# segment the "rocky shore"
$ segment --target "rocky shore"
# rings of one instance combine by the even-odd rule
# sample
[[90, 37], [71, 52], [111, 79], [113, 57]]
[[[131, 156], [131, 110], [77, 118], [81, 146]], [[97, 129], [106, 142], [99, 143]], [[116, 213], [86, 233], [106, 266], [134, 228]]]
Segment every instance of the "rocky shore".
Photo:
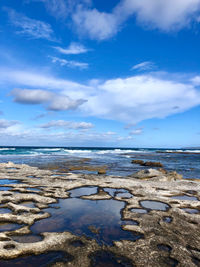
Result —
[[[61, 266], [82, 267], [93, 266], [97, 267], [104, 266], [184, 266], [192, 267], [200, 266], [200, 182], [196, 179], [182, 179], [182, 176], [173, 171], [169, 173], [163, 170], [150, 169], [141, 171], [127, 177], [114, 176], [65, 173], [53, 170], [44, 170], [26, 165], [18, 165], [10, 162], [0, 165], [0, 266], [14, 266], [21, 262], [21, 266]], [[101, 201], [115, 201], [124, 205], [119, 214], [124, 224], [120, 227], [134, 238], [119, 238], [113, 241], [112, 246], [100, 241], [99, 233], [103, 230], [90, 224], [90, 231], [94, 234], [95, 238], [88, 237], [87, 234], [81, 235], [71, 231], [57, 231], [58, 224], [49, 233], [48, 228], [48, 220], [54, 216], [45, 210], [49, 207], [60, 210], [60, 200], [69, 200], [73, 198], [72, 191], [78, 189], [84, 188], [95, 191], [90, 194], [86, 193], [78, 195], [78, 201], [90, 201], [94, 203]], [[47, 222], [43, 227], [48, 230], [35, 234], [34, 225], [39, 222]], [[112, 217], [112, 207], [109, 213]], [[44, 265], [38, 264], [44, 261]]]

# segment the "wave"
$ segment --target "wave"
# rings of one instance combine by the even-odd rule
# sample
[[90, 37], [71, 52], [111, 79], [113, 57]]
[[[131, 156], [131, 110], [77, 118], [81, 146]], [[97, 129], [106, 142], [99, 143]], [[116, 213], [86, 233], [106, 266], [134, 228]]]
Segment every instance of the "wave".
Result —
[[45, 153], [45, 151], [49, 152], [53, 151], [51, 152], [58, 152], [62, 150], [61, 148], [37, 148], [32, 150], [36, 151], [40, 151], [40, 152], [44, 151]]
[[71, 149], [65, 149], [62, 151], [73, 154], [79, 153], [83, 154], [87, 153], [91, 153], [94, 151], [90, 150], [77, 150], [73, 149], [75, 150]]
[[0, 151], [10, 151], [8, 150], [12, 151], [16, 150], [16, 148], [0, 148]]
[[163, 150], [163, 152], [172, 153], [200, 153], [200, 150], [190, 149], [185, 150], [187, 149], [178, 149], [176, 150]]

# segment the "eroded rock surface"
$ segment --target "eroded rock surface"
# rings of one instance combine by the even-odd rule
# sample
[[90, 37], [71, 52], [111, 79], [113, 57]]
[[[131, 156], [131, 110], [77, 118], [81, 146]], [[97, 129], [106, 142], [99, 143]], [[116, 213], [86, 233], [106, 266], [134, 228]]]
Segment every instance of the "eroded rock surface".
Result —
[[[49, 170], [43, 170], [23, 164], [19, 165], [11, 163], [0, 164], [0, 179], [9, 182], [1, 186], [5, 189], [0, 191], [0, 223], [0, 266], [7, 266], [8, 259], [13, 259], [14, 266], [17, 259], [27, 255], [40, 255], [44, 253], [62, 251], [68, 256], [51, 263], [55, 266], [79, 266], [83, 267], [92, 266], [103, 266], [107, 264], [113, 266], [200, 266], [200, 184], [198, 180], [183, 180], [181, 176], [175, 172], [169, 173], [162, 170], [147, 170], [141, 171], [128, 177], [122, 177], [98, 175], [90, 175], [66, 173], [61, 173]], [[96, 234], [96, 239], [66, 231], [62, 232], [55, 231], [51, 232], [46, 231], [40, 233], [40, 238], [34, 238], [31, 243], [31, 227], [38, 222], [46, 221], [52, 215], [44, 210], [48, 207], [59, 208], [59, 199], [67, 199], [74, 198], [69, 191], [78, 188], [95, 188], [91, 194], [81, 194], [77, 197], [83, 201], [105, 201], [114, 200], [124, 204], [120, 214], [121, 218], [125, 222], [121, 227], [136, 238], [132, 240], [113, 240], [113, 245], [101, 244], [98, 236], [101, 232], [101, 228], [90, 226], [90, 231]], [[24, 242], [27, 235], [29, 242]], [[15, 236], [22, 236], [21, 240]], [[18, 225], [12, 229], [13, 224]], [[12, 183], [12, 180], [18, 181]]]

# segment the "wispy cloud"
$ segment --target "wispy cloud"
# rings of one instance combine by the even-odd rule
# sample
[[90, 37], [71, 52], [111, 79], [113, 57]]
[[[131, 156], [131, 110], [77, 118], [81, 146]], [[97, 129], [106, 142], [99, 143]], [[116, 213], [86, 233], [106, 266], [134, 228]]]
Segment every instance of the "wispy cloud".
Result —
[[42, 90], [19, 89], [16, 89], [12, 90], [11, 94], [14, 98], [14, 102], [22, 104], [33, 105], [44, 104], [47, 110], [56, 111], [72, 110], [77, 108], [85, 102], [87, 100], [80, 99], [74, 100], [67, 96], [66, 95], [56, 94], [48, 91]]
[[92, 0], [24, 0], [25, 3], [36, 2], [40, 2], [44, 3], [44, 5], [48, 13], [52, 16], [58, 19], [66, 19], [70, 14], [74, 12], [77, 6], [77, 5], [81, 4], [88, 7], [89, 6], [91, 5]]
[[63, 54], [69, 55], [72, 54], [70, 55], [75, 55], [85, 53], [89, 51], [89, 49], [88, 49], [82, 45], [77, 43], [72, 43], [68, 46], [70, 47], [65, 48], [59, 47], [54, 47], [57, 51]]
[[58, 63], [62, 66], [67, 66], [71, 68], [74, 68], [87, 69], [89, 65], [90, 64], [86, 63], [75, 61], [68, 60], [56, 57], [49, 57], [51, 58], [53, 63]]
[[65, 19], [68, 15], [70, 10], [71, 10], [71, 5], [69, 5], [69, 0], [68, 3], [64, 0], [36, 0], [44, 3], [47, 10], [51, 15], [57, 18], [61, 18]]
[[133, 66], [131, 69], [131, 70], [144, 71], [153, 69], [155, 66], [156, 65], [152, 62], [150, 61], [146, 61], [144, 62], [143, 62]]
[[45, 124], [40, 125], [40, 126], [38, 127], [47, 129], [52, 128], [65, 128], [79, 130], [86, 129], [90, 129], [94, 127], [95, 126], [91, 123], [85, 122], [76, 122], [60, 120], [53, 120], [55, 121], [51, 121]]
[[17, 34], [21, 34], [26, 35], [32, 38], [37, 39], [44, 39], [53, 40], [53, 31], [50, 24], [47, 23], [39, 20], [32, 19], [20, 13], [19, 13], [12, 9], [8, 8], [4, 8], [4, 10], [8, 12], [9, 17], [10, 21], [15, 27], [19, 29], [19, 30], [16, 31]]

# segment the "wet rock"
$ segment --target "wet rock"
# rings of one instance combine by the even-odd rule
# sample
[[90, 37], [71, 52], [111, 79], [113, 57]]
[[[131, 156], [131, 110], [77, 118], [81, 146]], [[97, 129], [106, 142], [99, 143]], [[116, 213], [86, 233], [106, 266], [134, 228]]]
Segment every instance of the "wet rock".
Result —
[[132, 160], [132, 162], [130, 163], [142, 165], [144, 164], [144, 161], [142, 160]]
[[158, 170], [154, 169], [149, 169], [145, 170], [142, 170], [138, 172], [133, 174], [132, 177], [133, 177], [137, 179], [147, 179], [157, 177], [162, 177], [164, 176], [162, 172]]
[[100, 230], [100, 229], [95, 227], [95, 226], [92, 225], [88, 227], [88, 228], [91, 232], [95, 234], [99, 234]]
[[130, 163], [137, 164], [138, 164], [142, 166], [155, 167], [161, 167], [162, 169], [163, 165], [163, 164], [159, 162], [148, 161], [146, 162], [142, 160], [132, 160], [132, 162]]
[[163, 167], [163, 164], [159, 162], [155, 162], [147, 161], [148, 162], [144, 162], [144, 164], [141, 165], [143, 166], [156, 167]]
[[99, 169], [98, 172], [98, 174], [106, 174], [106, 169]]
[[181, 180], [183, 178], [182, 175], [181, 175], [174, 171], [175, 172], [165, 172], [162, 170], [150, 169], [146, 169], [148, 170], [142, 170], [130, 176], [138, 179], [151, 179], [153, 178], [157, 180], [164, 181], [170, 181]]
[[[20, 229], [8, 229], [0, 233], [0, 263], [8, 259], [11, 264], [13, 259], [27, 255], [42, 255], [61, 250], [71, 256], [69, 261], [65, 263], [61, 259], [57, 259], [53, 266], [87, 267], [92, 266], [113, 266], [141, 266], [188, 266], [192, 267], [198, 266], [200, 258], [199, 254], [200, 240], [200, 213], [189, 213], [183, 209], [199, 210], [200, 190], [200, 183], [196, 180], [185, 180], [175, 172], [168, 172], [161, 170], [150, 169], [141, 171], [128, 177], [110, 176], [105, 176], [65, 173], [55, 176], [55, 171], [40, 169], [23, 164], [3, 163], [0, 167], [0, 179], [15, 179], [19, 183], [12, 184], [0, 192], [0, 203], [2, 210], [10, 208], [13, 212], [0, 214], [0, 224], [18, 224]], [[126, 237], [105, 246], [98, 242], [101, 234], [95, 235], [96, 239], [86, 238], [77, 231], [76, 235], [66, 231], [58, 233], [56, 229], [57, 225], [52, 229], [53, 233], [39, 232], [43, 238], [37, 242], [25, 243], [27, 235], [31, 235], [30, 228], [36, 225], [36, 221], [42, 222], [51, 215], [42, 209], [54, 203], [58, 206], [61, 198], [70, 198], [70, 190], [83, 187], [99, 189], [90, 195], [85, 194], [81, 195], [82, 198], [87, 197], [95, 206], [96, 200], [105, 199], [101, 202], [112, 201], [121, 206], [120, 212], [112, 206], [105, 204], [109, 217], [117, 213], [123, 221], [127, 221], [127, 224], [118, 224], [121, 231], [127, 233]], [[116, 192], [110, 196], [110, 191], [117, 192], [123, 189], [130, 193], [130, 198], [120, 198]], [[178, 199], [174, 200], [170, 196], [180, 196], [188, 193], [187, 200]], [[28, 207], [21, 204], [25, 201], [35, 202], [35, 208]], [[139, 213], [142, 204], [147, 213]], [[118, 229], [113, 229], [111, 224], [108, 232], [114, 232]], [[17, 242], [16, 236], [22, 236], [21, 242]], [[30, 188], [41, 189], [31, 193]], [[159, 206], [165, 204], [166, 210]], [[132, 235], [133, 239], [127, 240]], [[13, 168], [11, 173], [9, 168]], [[77, 197], [81, 201], [86, 201]], [[88, 218], [86, 213], [84, 218]], [[138, 223], [130, 223], [135, 221]]]

